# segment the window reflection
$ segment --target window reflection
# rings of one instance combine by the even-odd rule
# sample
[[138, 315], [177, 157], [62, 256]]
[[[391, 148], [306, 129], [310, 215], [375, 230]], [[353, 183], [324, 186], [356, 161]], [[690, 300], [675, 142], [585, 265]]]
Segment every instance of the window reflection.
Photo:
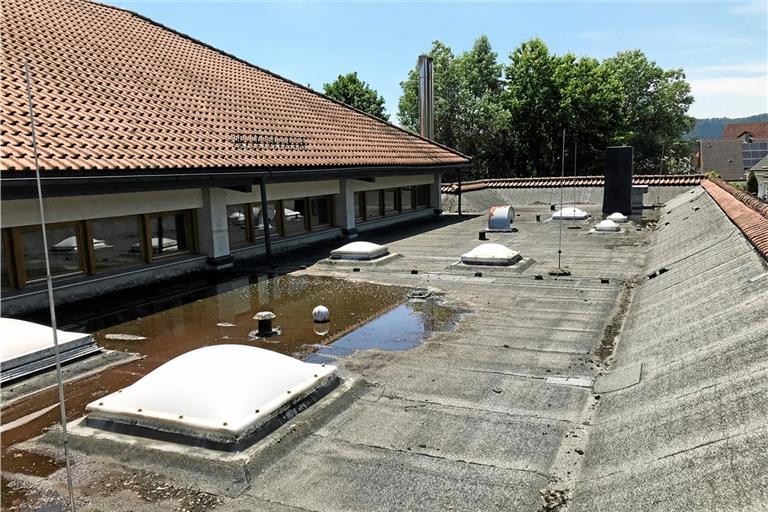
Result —
[[310, 222], [312, 228], [330, 225], [332, 222], [332, 196], [323, 196], [310, 199]]
[[152, 254], [155, 256], [162, 256], [188, 250], [187, 225], [187, 215], [183, 213], [168, 215], [155, 217], [151, 219], [151, 240]]
[[365, 194], [366, 219], [370, 219], [382, 216], [381, 214], [380, 192], [376, 190], [374, 191], [366, 191]]
[[242, 204], [240, 205], [232, 205], [227, 207], [227, 221], [230, 246], [237, 246], [248, 242], [247, 221], [247, 205]]
[[[269, 231], [272, 237], [280, 236], [281, 232], [280, 227], [280, 220], [275, 201], [271, 201], [267, 203], [267, 212]], [[257, 243], [263, 241], [264, 231], [263, 219], [261, 205], [257, 204], [252, 207], [252, 220], [254, 228], [254, 241]]]
[[302, 233], [307, 231], [306, 218], [306, 201], [303, 199], [290, 199], [283, 201], [283, 210], [284, 230], [286, 236]]
[[[47, 228], [47, 235], [49, 243], [49, 252], [51, 275], [60, 275], [74, 273], [82, 271], [82, 266], [77, 234], [76, 226], [66, 227]], [[46, 278], [45, 259], [42, 232], [40, 226], [22, 232], [22, 242], [26, 267], [27, 281]]]
[[93, 244], [96, 271], [108, 270], [108, 269], [141, 264], [142, 259], [140, 250], [133, 249], [140, 247], [140, 230], [137, 216], [106, 219], [92, 220]]

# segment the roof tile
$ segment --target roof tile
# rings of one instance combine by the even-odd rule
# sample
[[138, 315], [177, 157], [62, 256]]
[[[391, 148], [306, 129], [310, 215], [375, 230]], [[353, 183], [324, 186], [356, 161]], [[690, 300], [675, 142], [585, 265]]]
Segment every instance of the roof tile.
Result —
[[[123, 9], [82, 0], [3, 0], [0, 82], [2, 93], [0, 113], [5, 129], [0, 135], [0, 170], [30, 170], [31, 142], [23, 67], [25, 59], [29, 60], [42, 169], [85, 169], [211, 167], [296, 167], [467, 164], [468, 157], [332, 100], [324, 96]], [[295, 142], [287, 147], [269, 143], [239, 147], [233, 142], [236, 134], [289, 137]]]

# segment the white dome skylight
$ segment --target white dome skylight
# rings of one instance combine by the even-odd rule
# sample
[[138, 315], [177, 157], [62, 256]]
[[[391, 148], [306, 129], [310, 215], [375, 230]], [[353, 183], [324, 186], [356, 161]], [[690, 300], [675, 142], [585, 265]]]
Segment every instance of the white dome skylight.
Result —
[[619, 212], [617, 212], [610, 214], [607, 218], [607, 219], [617, 223], [624, 223], [628, 222], [628, 217], [623, 214]]
[[475, 265], [494, 265], [498, 266], [511, 265], [515, 263], [521, 259], [519, 252], [512, 250], [505, 246], [495, 243], [486, 243], [478, 246], [461, 256], [461, 260], [464, 264]]
[[583, 220], [588, 218], [589, 214], [582, 210], [574, 207], [567, 207], [559, 210], [552, 214], [552, 220]]
[[345, 245], [342, 247], [331, 251], [331, 259], [360, 260], [368, 260], [375, 259], [388, 254], [388, 247], [364, 241], [356, 241]]
[[[316, 401], [336, 386], [338, 380], [335, 366], [306, 363], [285, 355], [255, 347], [231, 344], [203, 347], [174, 358], [151, 372], [132, 385], [88, 404], [88, 425], [133, 433], [132, 428], [139, 427], [145, 436], [154, 437], [152, 430], [161, 438], [167, 438], [162, 432], [181, 437], [180, 442], [187, 442], [188, 437], [212, 443], [238, 446], [266, 427], [276, 428], [281, 422], [281, 415], [286, 415], [285, 421], [307, 406], [299, 405]], [[230, 449], [213, 446], [218, 449]]]
[[[0, 340], [2, 375], [2, 381], [19, 377], [31, 372], [49, 368], [55, 364], [55, 356], [53, 340], [53, 333], [50, 327], [30, 322], [14, 319], [0, 318], [0, 332], [2, 336]], [[89, 334], [57, 330], [57, 337], [62, 361], [85, 355], [99, 350]]]
[[619, 225], [610, 219], [606, 219], [597, 224], [594, 231], [601, 232], [618, 232], [620, 229]]

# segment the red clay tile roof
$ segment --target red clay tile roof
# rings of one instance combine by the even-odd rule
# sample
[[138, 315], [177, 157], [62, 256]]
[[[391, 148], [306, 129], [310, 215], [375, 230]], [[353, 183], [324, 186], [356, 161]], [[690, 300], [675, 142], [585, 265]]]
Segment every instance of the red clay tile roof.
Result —
[[[575, 177], [508, 178], [467, 181], [463, 182], [461, 187], [464, 192], [489, 188], [496, 189], [505, 188], [539, 188], [564, 186], [565, 187], [604, 187], [604, 176], [577, 176]], [[704, 175], [638, 175], [633, 177], [633, 185], [666, 186], [696, 186], [704, 179]], [[441, 189], [442, 193], [451, 194], [458, 194], [459, 190], [458, 183], [444, 183]]]
[[[2, 93], [0, 116], [0, 170], [26, 170], [34, 168], [23, 67], [26, 58], [30, 62], [41, 167], [45, 170], [254, 167], [299, 167], [304, 168], [356, 166], [438, 165], [467, 164], [465, 156], [376, 119], [128, 11], [83, 0], [3, 0], [0, 81]], [[251, 137], [249, 146], [237, 148], [233, 139], [238, 133]]]
[[734, 139], [742, 137], [745, 133], [749, 133], [754, 138], [764, 138], [768, 137], [768, 122], [762, 122], [729, 124], [725, 126], [722, 138], [725, 139]]
[[763, 202], [717, 178], [711, 178], [704, 181], [702, 185], [721, 208], [728, 217], [742, 232], [762, 256], [768, 259], [768, 203]]

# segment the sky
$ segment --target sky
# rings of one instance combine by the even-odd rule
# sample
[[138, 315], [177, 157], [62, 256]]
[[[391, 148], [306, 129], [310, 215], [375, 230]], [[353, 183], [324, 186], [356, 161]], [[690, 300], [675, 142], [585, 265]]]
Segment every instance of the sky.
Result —
[[555, 54], [570, 53], [603, 59], [623, 50], [638, 48], [663, 68], [683, 68], [690, 83], [695, 101], [688, 114], [697, 117], [739, 117], [768, 112], [768, 0], [733, 2], [613, 2], [419, 1], [341, 2], [289, 1], [283, 2], [208, 0], [101, 0], [138, 13], [252, 63], [317, 90], [341, 74], [355, 71], [385, 98], [387, 111], [395, 122], [401, 82], [416, 63], [418, 55], [429, 50], [433, 40], [442, 40], [457, 54], [470, 48], [479, 35], [486, 34], [503, 64], [512, 50], [525, 40], [540, 36]]

